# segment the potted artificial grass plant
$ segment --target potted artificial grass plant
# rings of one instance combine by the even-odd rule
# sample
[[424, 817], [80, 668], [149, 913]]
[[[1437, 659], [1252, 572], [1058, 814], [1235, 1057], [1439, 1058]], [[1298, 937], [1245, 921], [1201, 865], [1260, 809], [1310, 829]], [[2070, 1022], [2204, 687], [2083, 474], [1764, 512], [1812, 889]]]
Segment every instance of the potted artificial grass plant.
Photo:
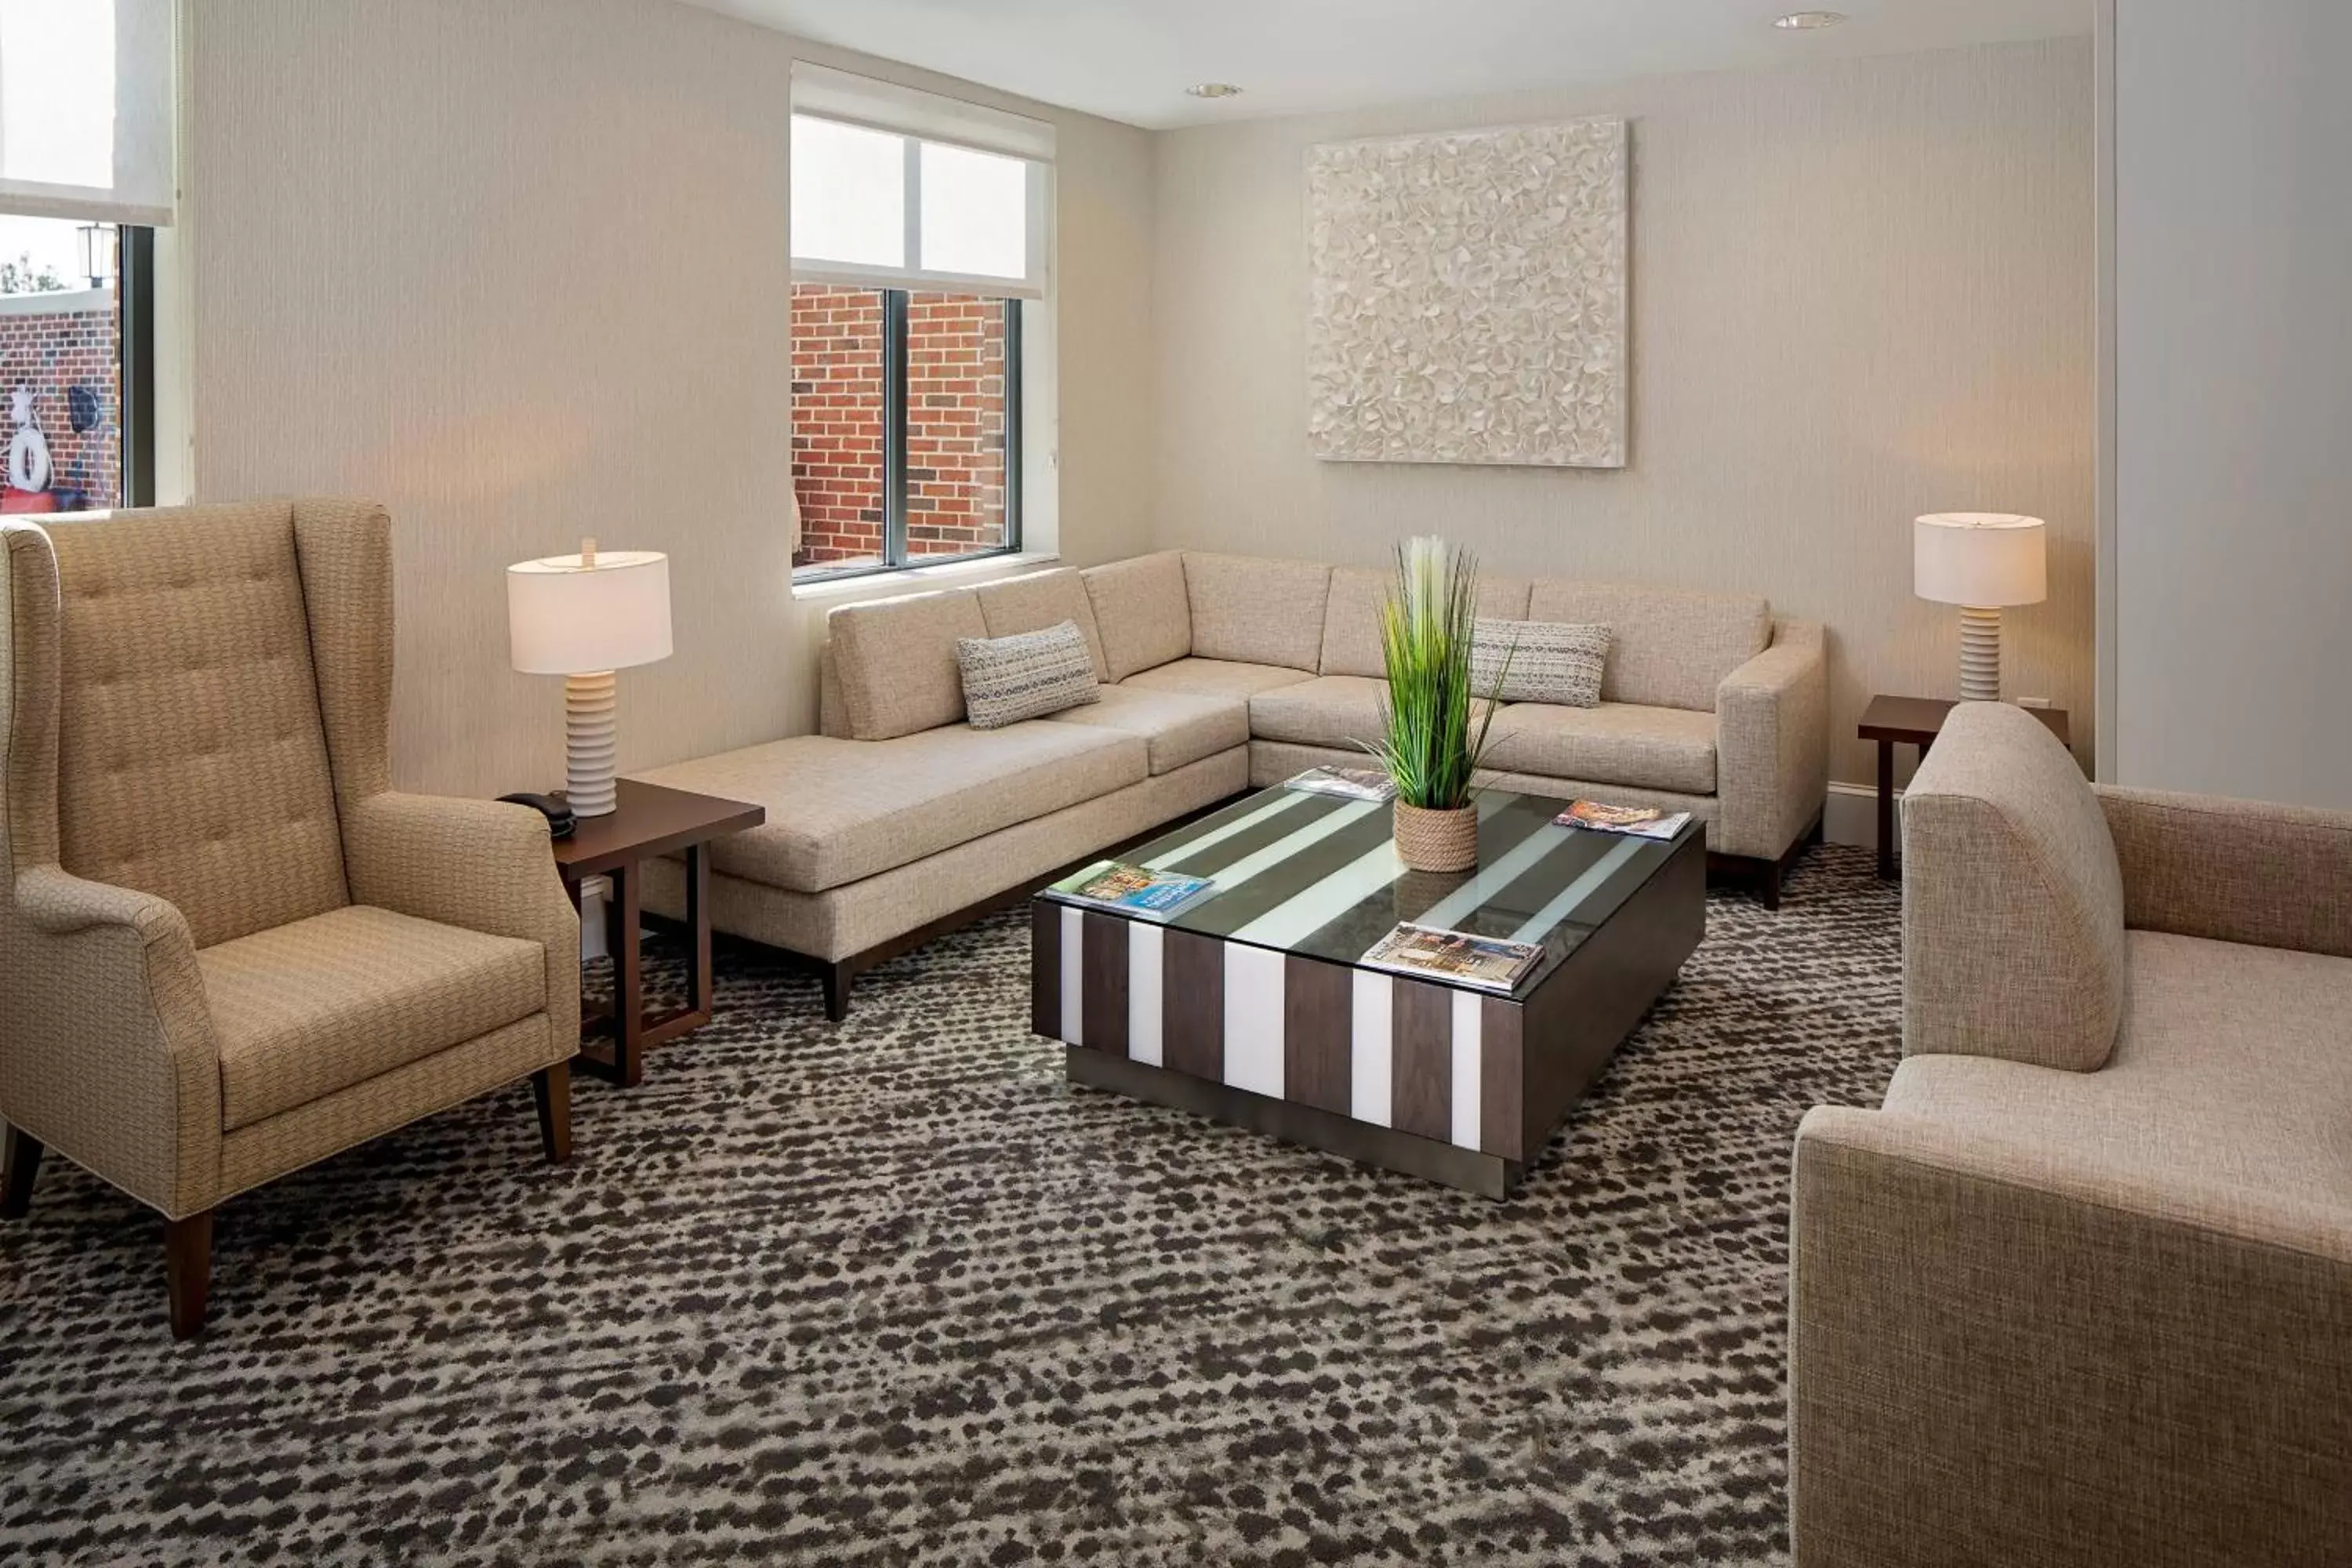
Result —
[[[1380, 738], [1370, 746], [1396, 786], [1392, 827], [1398, 858], [1410, 868], [1429, 871], [1465, 871], [1477, 863], [1477, 826], [1472, 778], [1485, 753], [1495, 705], [1491, 690], [1482, 714], [1472, 688], [1472, 651], [1477, 600], [1475, 558], [1468, 550], [1423, 536], [1398, 547], [1396, 580], [1381, 609], [1381, 629], [1386, 677]], [[1499, 690], [1505, 671], [1497, 671], [1495, 686]]]

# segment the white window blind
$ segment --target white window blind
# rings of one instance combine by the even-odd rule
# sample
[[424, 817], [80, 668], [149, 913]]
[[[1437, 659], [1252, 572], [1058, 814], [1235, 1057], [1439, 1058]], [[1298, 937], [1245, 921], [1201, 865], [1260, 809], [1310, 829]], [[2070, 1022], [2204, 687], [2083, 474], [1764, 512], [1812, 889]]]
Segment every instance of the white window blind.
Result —
[[172, 0], [0, 0], [0, 213], [151, 226], [170, 224], [174, 202], [173, 77], [173, 26]]
[[803, 281], [1034, 299], [1047, 292], [1054, 127], [1040, 121], [824, 68], [804, 65], [794, 68], [792, 163], [792, 244], [794, 278]]

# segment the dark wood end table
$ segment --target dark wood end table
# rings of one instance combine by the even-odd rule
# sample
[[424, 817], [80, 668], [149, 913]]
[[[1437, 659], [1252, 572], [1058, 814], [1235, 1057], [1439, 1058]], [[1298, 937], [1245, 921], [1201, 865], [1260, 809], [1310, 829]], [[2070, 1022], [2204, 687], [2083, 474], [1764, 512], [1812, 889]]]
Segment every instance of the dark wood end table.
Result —
[[[1923, 758], [1958, 702], [1952, 700], [1876, 695], [1868, 703], [1858, 726], [1859, 738], [1876, 743], [1876, 794], [1877, 876], [1889, 881], [1897, 876], [1895, 824], [1895, 747], [1899, 744], [1915, 745]], [[2063, 743], [2072, 747], [2067, 710], [2043, 708], [2028, 710]]]
[[[617, 780], [617, 809], [610, 814], [580, 818], [573, 837], [553, 842], [556, 865], [576, 909], [585, 879], [601, 874], [612, 880], [613, 895], [606, 904], [607, 946], [614, 962], [614, 1001], [610, 1011], [583, 1012], [581, 1066], [597, 1076], [630, 1088], [642, 1082], [644, 1052], [709, 1022], [713, 987], [707, 845], [710, 840], [764, 823], [763, 806], [625, 779]], [[685, 921], [692, 940], [688, 1005], [654, 1017], [644, 1012], [640, 941], [641, 864], [683, 849], [686, 871]]]

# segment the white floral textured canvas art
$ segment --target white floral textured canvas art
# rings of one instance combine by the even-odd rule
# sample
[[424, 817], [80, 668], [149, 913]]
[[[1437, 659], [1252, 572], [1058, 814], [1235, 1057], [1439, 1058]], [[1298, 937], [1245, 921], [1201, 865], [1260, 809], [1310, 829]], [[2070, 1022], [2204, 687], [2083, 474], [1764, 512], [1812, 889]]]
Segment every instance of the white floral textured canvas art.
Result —
[[1342, 460], [1623, 467], [1626, 450], [1627, 129], [1622, 117], [1317, 145], [1307, 158], [1310, 279], [1308, 435], [1316, 457]]

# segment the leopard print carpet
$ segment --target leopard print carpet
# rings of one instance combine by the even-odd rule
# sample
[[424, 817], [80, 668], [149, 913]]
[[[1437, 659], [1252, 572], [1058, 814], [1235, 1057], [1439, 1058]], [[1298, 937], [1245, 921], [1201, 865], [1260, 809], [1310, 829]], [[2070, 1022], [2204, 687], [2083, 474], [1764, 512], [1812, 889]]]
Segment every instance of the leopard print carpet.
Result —
[[1059, 1047], [1027, 1035], [1024, 920], [999, 916], [864, 977], [848, 1023], [828, 1027], [813, 983], [749, 948], [721, 944], [720, 1018], [653, 1058], [641, 1090], [577, 1082], [575, 1163], [541, 1164], [527, 1086], [454, 1111], [234, 1202], [220, 1215], [209, 1333], [175, 1346], [164, 1326], [159, 1221], [96, 1180], [52, 1159], [24, 1222], [0, 1226], [0, 1562], [214, 1563], [1416, 1564], [1776, 1563], [1786, 1560], [1783, 1440], [1786, 1173], [1796, 1121], [1814, 1102], [1874, 1103], [1897, 1055], [1897, 900], [1857, 850], [1810, 854], [1778, 915], [1732, 893], [1710, 900], [1708, 940], [1513, 1202], [1499, 1205], [1063, 1083]]

